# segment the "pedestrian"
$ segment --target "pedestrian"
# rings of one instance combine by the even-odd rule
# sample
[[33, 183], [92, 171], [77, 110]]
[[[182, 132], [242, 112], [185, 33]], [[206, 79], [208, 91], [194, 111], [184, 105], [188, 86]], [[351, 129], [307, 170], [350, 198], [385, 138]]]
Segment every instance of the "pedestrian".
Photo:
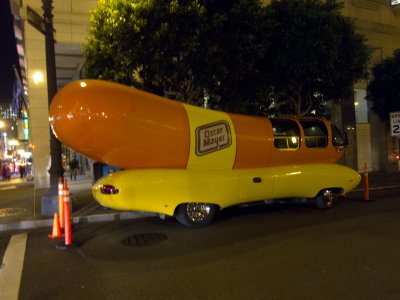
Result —
[[79, 167], [79, 163], [76, 159], [72, 159], [69, 163], [70, 173], [70, 177], [71, 181], [74, 180], [76, 180], [78, 169]]
[[25, 177], [25, 172], [26, 174], [25, 167], [24, 165], [20, 165], [19, 168], [20, 177], [21, 179]]
[[6, 165], [7, 164], [3, 165], [1, 172], [2, 172], [2, 180], [6, 180]]
[[72, 180], [76, 181], [77, 171], [76, 167], [75, 169], [74, 167], [71, 171], [70, 176], [71, 180]]
[[11, 176], [11, 171], [8, 165], [7, 164], [3, 166], [2, 172], [3, 180], [10, 180]]

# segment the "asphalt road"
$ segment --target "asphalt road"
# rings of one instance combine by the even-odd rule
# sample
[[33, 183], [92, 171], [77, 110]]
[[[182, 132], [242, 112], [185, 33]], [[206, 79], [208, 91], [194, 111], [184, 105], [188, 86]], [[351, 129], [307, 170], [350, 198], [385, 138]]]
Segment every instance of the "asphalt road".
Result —
[[[57, 250], [56, 245], [62, 243], [62, 239], [54, 240], [47, 237], [50, 229], [46, 228], [28, 231], [18, 299], [400, 299], [400, 207], [399, 190], [374, 191], [374, 202], [367, 203], [361, 202], [361, 194], [352, 194], [351, 200], [342, 200], [331, 210], [322, 212], [309, 205], [262, 206], [230, 209], [221, 213], [213, 224], [205, 228], [191, 229], [184, 228], [172, 219], [163, 220], [152, 218], [104, 223], [77, 224], [73, 229], [74, 246], [67, 250]], [[0, 233], [0, 255], [4, 255], [14, 233]], [[0, 292], [1, 288], [1, 274], [7, 267], [7, 261], [0, 271]]]

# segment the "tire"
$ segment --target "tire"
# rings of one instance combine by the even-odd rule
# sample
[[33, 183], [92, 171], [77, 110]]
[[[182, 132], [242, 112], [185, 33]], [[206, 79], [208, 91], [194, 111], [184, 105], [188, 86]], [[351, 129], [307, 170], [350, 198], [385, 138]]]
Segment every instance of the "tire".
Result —
[[211, 223], [215, 215], [217, 210], [217, 206], [212, 204], [206, 203], [190, 202], [192, 203], [187, 203], [179, 205], [176, 210], [175, 216], [179, 223], [188, 227], [198, 227], [205, 226]]
[[330, 190], [326, 189], [320, 192], [316, 198], [316, 205], [319, 209], [326, 210], [332, 208], [334, 203], [335, 198], [335, 194]]

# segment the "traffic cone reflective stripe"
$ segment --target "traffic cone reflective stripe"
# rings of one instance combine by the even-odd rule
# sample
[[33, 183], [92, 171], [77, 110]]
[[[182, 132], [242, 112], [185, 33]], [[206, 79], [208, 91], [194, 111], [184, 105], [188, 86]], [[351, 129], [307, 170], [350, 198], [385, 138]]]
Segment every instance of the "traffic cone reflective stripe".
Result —
[[63, 202], [64, 190], [64, 186], [62, 177], [60, 175], [58, 185], [58, 200], [59, 214], [60, 224], [61, 228], [64, 228], [64, 207]]
[[62, 233], [60, 225], [59, 218], [57, 213], [54, 214], [53, 225], [52, 234], [47, 235], [51, 238], [59, 238], [63, 236]]

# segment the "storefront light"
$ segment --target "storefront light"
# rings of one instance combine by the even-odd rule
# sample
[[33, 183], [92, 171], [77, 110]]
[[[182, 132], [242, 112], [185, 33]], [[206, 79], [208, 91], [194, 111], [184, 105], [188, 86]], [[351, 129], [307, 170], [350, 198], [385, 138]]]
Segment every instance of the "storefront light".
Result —
[[32, 152], [29, 152], [25, 151], [23, 157], [24, 155], [25, 159], [27, 159], [31, 157], [32, 156]]
[[8, 146], [18, 146], [19, 144], [19, 142], [17, 140], [13, 139], [14, 140], [9, 140], [8, 144], [10, 145]]

